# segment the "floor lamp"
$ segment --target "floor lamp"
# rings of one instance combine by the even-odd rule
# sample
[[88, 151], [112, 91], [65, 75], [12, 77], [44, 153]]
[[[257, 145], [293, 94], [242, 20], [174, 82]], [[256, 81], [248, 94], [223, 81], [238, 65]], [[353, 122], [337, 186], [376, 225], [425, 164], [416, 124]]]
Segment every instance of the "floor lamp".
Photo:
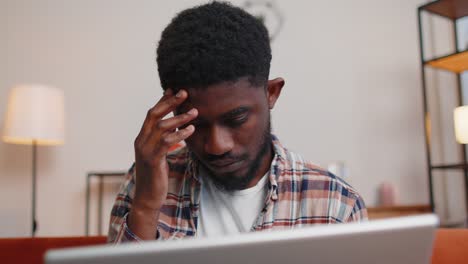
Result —
[[3, 141], [7, 143], [18, 144], [32, 145], [32, 226], [31, 234], [34, 238], [37, 229], [36, 212], [36, 186], [37, 164], [37, 146], [44, 145], [60, 145], [64, 143], [64, 125], [65, 121], [64, 98], [63, 90], [43, 85], [20, 85], [13, 88], [10, 92], [8, 100], [4, 126]]

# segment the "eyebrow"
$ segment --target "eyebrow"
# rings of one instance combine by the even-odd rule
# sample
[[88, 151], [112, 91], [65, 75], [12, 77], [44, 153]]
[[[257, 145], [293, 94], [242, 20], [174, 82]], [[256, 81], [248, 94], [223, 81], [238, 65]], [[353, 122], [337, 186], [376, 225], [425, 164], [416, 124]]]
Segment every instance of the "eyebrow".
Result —
[[[220, 119], [227, 120], [227, 119], [231, 119], [237, 116], [245, 113], [250, 111], [251, 109], [251, 107], [243, 106], [236, 108], [229, 111], [221, 115]], [[203, 117], [199, 116], [198, 116], [193, 120], [192, 119], [191, 123], [202, 123], [206, 121]]]

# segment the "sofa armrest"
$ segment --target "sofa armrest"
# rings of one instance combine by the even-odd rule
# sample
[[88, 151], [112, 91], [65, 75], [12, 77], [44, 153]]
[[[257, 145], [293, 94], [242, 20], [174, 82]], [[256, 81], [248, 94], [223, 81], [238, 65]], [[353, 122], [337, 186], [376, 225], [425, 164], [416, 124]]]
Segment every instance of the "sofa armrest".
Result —
[[4, 238], [0, 239], [0, 257], [1, 263], [30, 263], [34, 264], [39, 263], [44, 263], [44, 256], [46, 251], [50, 249], [93, 245], [104, 244], [106, 243], [106, 236], [96, 236], [94, 237], [64, 237], [42, 238]]
[[442, 228], [437, 230], [436, 237], [434, 244], [433, 254], [432, 259], [432, 264], [464, 263], [468, 260], [468, 229], [444, 229]]

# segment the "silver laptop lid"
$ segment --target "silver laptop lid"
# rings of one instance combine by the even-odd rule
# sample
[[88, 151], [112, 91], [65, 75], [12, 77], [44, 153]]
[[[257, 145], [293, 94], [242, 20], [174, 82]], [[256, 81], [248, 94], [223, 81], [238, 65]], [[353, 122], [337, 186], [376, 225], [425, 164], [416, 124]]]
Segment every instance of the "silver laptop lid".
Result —
[[243, 264], [247, 263], [268, 264], [312, 263], [383, 264], [403, 264], [430, 263], [434, 237], [436, 228], [439, 222], [437, 216], [429, 214], [424, 215], [373, 221], [362, 223], [324, 225], [280, 231], [248, 233], [234, 236], [197, 239], [186, 239], [175, 241], [154, 241], [138, 244], [108, 245], [57, 250], [51, 250], [46, 255], [46, 264], [54, 264], [100, 263], [105, 264], [154, 263], [187, 264], [198, 263], [206, 263]]

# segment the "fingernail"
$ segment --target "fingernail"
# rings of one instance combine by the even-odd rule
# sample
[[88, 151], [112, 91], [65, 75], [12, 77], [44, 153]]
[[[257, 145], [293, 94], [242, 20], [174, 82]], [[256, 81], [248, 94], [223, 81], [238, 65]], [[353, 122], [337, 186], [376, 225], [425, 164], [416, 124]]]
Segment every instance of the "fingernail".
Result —
[[193, 108], [189, 111], [188, 110], [188, 114], [192, 115], [196, 114], [196, 110], [197, 109]]
[[183, 91], [184, 90], [179, 90], [179, 91], [176, 95], [177, 99], [178, 98], [182, 97]]

